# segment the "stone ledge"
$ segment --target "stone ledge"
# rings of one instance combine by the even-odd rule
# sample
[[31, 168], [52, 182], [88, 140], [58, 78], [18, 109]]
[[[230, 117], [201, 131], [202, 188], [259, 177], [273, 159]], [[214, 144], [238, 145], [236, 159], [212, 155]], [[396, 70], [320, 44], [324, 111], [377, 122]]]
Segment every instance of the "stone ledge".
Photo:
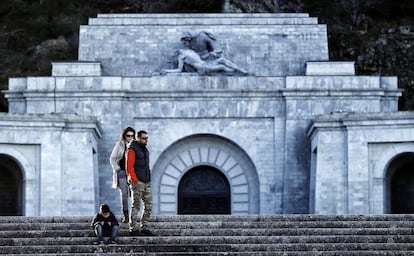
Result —
[[[394, 77], [390, 77], [387, 79], [383, 79], [378, 76], [365, 76], [343, 75], [339, 76], [329, 75], [324, 74], [323, 76], [321, 72], [319, 75], [295, 76], [286, 76], [286, 89], [297, 89], [304, 90], [309, 89], [313, 90], [318, 89], [339, 90], [352, 89], [359, 91], [368, 90], [366, 89], [374, 90], [372, 89], [387, 91], [392, 90], [399, 91], [397, 81]], [[384, 85], [381, 83], [384, 82]]]
[[52, 76], [101, 76], [102, 74], [101, 63], [99, 62], [52, 62]]
[[250, 17], [259, 18], [271, 18], [292, 17], [304, 18], [309, 17], [309, 13], [253, 13], [255, 14], [249, 13], [202, 13], [204, 14], [199, 13], [195, 13], [163, 14], [159, 13], [159, 14], [154, 13], [154, 14], [130, 13], [116, 13], [112, 14], [104, 13], [98, 13], [97, 16], [99, 18], [106, 18], [110, 17], [110, 18], [114, 17], [119, 18], [164, 18], [168, 17], [177, 18], [252, 18]]
[[128, 92], [120, 92], [123, 90], [145, 92], [181, 92], [186, 91], [193, 92], [198, 91], [205, 92], [211, 90], [219, 92], [229, 91], [242, 92], [250, 91], [257, 92], [270, 92], [284, 88], [285, 77], [266, 77], [244, 76], [200, 76], [189, 73], [181, 73], [173, 76], [167, 75], [162, 75], [143, 77], [105, 76], [86, 76], [80, 77], [70, 76], [48, 77], [9, 78], [9, 90], [5, 92], [8, 98], [13, 93], [24, 91], [26, 97], [31, 93], [53, 93], [69, 91], [79, 93], [91, 91], [95, 91], [103, 94], [113, 92], [130, 93]]
[[354, 62], [340, 61], [313, 61], [309, 62], [306, 62], [306, 75], [323, 76], [335, 76], [348, 75], [346, 76], [352, 75], [350, 76], [355, 75], [355, 71]]
[[311, 17], [289, 17], [253, 18], [249, 19], [243, 18], [228, 18], [222, 17], [203, 19], [196, 17], [185, 18], [173, 17], [166, 17], [161, 19], [147, 18], [123, 17], [107, 17], [101, 18], [90, 18], [87, 25], [158, 25], [169, 25], [167, 26], [176, 25], [311, 25], [318, 24], [317, 18]]

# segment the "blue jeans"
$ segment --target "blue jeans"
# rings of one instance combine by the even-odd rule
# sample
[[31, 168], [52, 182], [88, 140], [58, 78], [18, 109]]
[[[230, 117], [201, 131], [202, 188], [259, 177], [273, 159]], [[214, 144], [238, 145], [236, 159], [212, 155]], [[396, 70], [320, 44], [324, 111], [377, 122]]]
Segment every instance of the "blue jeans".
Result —
[[117, 225], [110, 227], [103, 227], [99, 224], [95, 225], [95, 233], [98, 238], [99, 241], [103, 241], [103, 236], [110, 236], [110, 240], [115, 241], [116, 241], [117, 234], [118, 232], [119, 226]]
[[120, 193], [121, 203], [121, 207], [124, 214], [128, 212], [129, 208], [129, 204], [128, 206], [129, 200], [129, 189], [127, 181], [127, 175], [125, 170], [120, 170], [118, 173], [118, 186]]

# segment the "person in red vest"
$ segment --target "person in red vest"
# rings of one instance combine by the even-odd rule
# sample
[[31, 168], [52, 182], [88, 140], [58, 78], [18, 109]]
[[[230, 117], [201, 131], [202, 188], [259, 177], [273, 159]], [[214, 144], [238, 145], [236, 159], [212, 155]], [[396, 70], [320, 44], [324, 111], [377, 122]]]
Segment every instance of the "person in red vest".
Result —
[[[151, 174], [149, 164], [149, 152], [147, 148], [148, 134], [145, 130], [139, 130], [136, 135], [136, 140], [131, 142], [127, 150], [126, 163], [126, 169], [130, 186], [132, 192], [131, 201], [131, 215], [129, 221], [129, 227], [130, 235], [137, 235], [138, 229], [142, 235], [153, 235], [148, 228], [148, 223], [152, 208], [151, 179]], [[140, 219], [138, 219], [138, 213], [140, 209], [140, 203], [141, 199], [143, 203], [143, 210]]]

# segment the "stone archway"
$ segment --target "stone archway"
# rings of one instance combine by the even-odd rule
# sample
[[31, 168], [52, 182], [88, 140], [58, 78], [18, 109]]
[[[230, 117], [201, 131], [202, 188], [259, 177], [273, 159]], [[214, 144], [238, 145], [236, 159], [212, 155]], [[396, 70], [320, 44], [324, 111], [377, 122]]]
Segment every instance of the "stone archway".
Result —
[[370, 161], [371, 165], [370, 169], [372, 174], [370, 182], [370, 195], [372, 195], [370, 202], [370, 214], [386, 214], [391, 213], [391, 188], [390, 179], [395, 172], [401, 167], [403, 163], [400, 157], [404, 155], [408, 156], [410, 155], [414, 155], [414, 143], [408, 142], [410, 143], [397, 143], [389, 145], [386, 150], [382, 149], [380, 154], [375, 158]]
[[23, 178], [22, 171], [18, 164], [15, 160], [11, 158], [6, 155], [0, 154], [0, 177], [1, 175], [0, 184], [0, 216], [16, 216], [23, 215]]
[[387, 182], [389, 206], [389, 212], [395, 214], [410, 214], [414, 213], [414, 201], [412, 200], [414, 197], [414, 153], [404, 153], [395, 157], [390, 164], [388, 168], [387, 175]]
[[216, 169], [225, 176], [230, 186], [230, 196], [231, 200], [230, 204], [231, 214], [258, 214], [260, 201], [259, 184], [256, 168], [244, 150], [234, 143], [227, 139], [219, 136], [208, 134], [199, 134], [183, 138], [170, 146], [162, 153], [154, 165], [152, 172], [153, 210], [154, 214], [167, 215], [173, 215], [178, 213], [178, 194], [179, 184], [181, 180], [188, 171], [199, 166], [209, 166]]
[[[18, 167], [21, 172], [22, 178], [22, 215], [27, 216], [38, 216], [40, 212], [40, 180], [39, 173], [36, 171], [38, 167], [33, 160], [41, 157], [37, 154], [40, 152], [38, 145], [25, 146], [25, 151], [21, 150], [18, 145], [9, 145], [0, 145], [0, 156], [2, 156], [11, 159], [16, 163]], [[27, 157], [30, 156], [30, 159]]]
[[217, 169], [206, 165], [200, 165], [189, 170], [182, 178], [179, 183], [178, 192], [178, 214], [231, 214], [230, 204], [231, 200], [230, 195], [230, 186], [225, 176]]

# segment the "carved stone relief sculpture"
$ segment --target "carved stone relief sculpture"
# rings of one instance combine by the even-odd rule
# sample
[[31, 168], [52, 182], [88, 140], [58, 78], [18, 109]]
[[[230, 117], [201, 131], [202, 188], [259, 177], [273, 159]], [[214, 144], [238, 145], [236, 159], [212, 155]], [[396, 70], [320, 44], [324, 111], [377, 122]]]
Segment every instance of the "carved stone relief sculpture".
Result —
[[161, 72], [164, 73], [196, 72], [200, 75], [209, 75], [216, 72], [239, 73], [244, 75], [248, 74], [247, 70], [239, 67], [234, 63], [222, 56], [222, 51], [218, 47], [217, 40], [213, 34], [209, 32], [203, 31], [198, 32], [194, 31], [186, 31], [181, 40], [185, 48], [178, 50], [177, 57], [178, 65], [176, 69], [166, 69]]

